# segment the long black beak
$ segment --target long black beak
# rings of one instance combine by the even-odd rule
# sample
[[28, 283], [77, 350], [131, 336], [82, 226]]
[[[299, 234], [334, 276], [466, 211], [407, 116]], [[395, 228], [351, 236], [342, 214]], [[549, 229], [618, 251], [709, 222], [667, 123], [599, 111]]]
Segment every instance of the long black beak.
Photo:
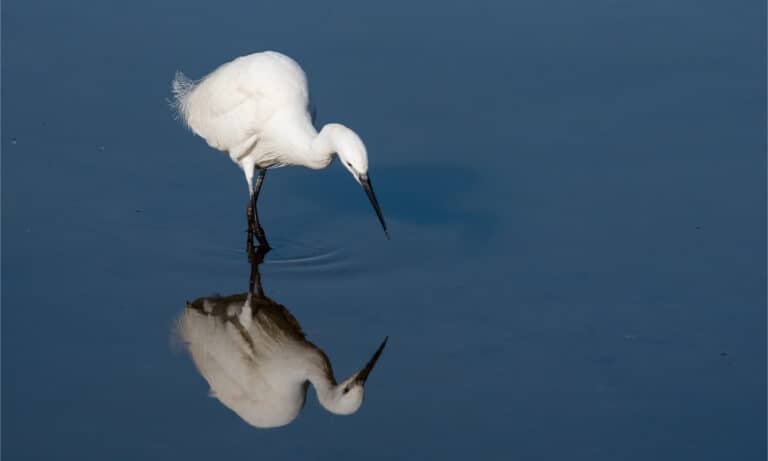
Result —
[[390, 239], [386, 224], [374, 193], [372, 187], [369, 176], [366, 174], [359, 176], [359, 181], [362, 186], [367, 194], [369, 199], [375, 210], [378, 218], [382, 226], [387, 239]]
[[388, 335], [383, 341], [372, 357], [362, 370], [356, 375], [355, 381], [361, 383], [359, 384], [364, 384], [379, 358], [388, 340]]

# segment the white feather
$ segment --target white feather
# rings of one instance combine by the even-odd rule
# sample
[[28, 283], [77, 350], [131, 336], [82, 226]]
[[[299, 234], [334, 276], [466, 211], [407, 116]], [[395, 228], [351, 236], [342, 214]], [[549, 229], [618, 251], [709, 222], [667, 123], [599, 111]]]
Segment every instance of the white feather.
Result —
[[178, 115], [194, 133], [203, 138], [211, 147], [228, 153], [230, 157], [244, 171], [251, 196], [254, 192], [253, 185], [254, 170], [286, 165], [299, 165], [314, 169], [326, 168], [332, 161], [337, 154], [344, 167], [366, 188], [386, 234], [386, 226], [371, 191], [368, 176], [368, 160], [365, 145], [356, 133], [343, 125], [333, 123], [325, 125], [319, 132], [315, 129], [309, 107], [309, 94], [306, 77], [300, 66], [292, 59], [278, 52], [266, 51], [237, 58], [222, 65], [199, 81], [194, 81], [178, 71], [172, 83], [174, 99], [171, 103]]
[[300, 66], [290, 58], [277, 52], [262, 52], [238, 58], [221, 66], [196, 83], [178, 71], [173, 82], [173, 89], [179, 114], [188, 126], [197, 134], [207, 141], [210, 146], [223, 151], [231, 151], [264, 132], [270, 120], [280, 111], [299, 115], [308, 109], [308, 91], [306, 77]]

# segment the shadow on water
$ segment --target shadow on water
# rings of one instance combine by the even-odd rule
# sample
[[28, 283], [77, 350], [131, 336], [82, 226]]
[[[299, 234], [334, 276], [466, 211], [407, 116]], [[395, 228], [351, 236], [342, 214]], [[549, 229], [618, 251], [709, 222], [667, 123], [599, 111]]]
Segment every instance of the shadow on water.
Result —
[[[476, 171], [465, 167], [440, 165], [410, 165], [376, 167], [375, 173], [377, 184], [377, 190], [380, 189], [383, 211], [391, 219], [419, 225], [440, 226], [465, 225], [469, 224], [488, 233], [498, 224], [491, 211], [477, 206], [477, 195], [481, 194], [481, 178]], [[337, 168], [330, 168], [322, 174], [302, 175], [301, 181], [296, 181], [294, 186], [303, 197], [309, 195], [317, 198], [312, 205], [316, 207], [329, 207], [333, 204], [344, 203], [345, 207], [335, 207], [333, 211], [334, 215], [370, 213], [369, 208], [362, 199], [350, 198], [352, 188], [346, 186], [347, 181], [341, 177], [345, 174]]]
[[382, 353], [387, 341], [387, 337], [362, 369], [341, 382], [337, 382], [330, 361], [324, 351], [308, 340], [298, 321], [287, 308], [265, 296], [259, 270], [269, 247], [248, 245], [248, 251], [251, 268], [248, 292], [224, 296], [202, 297], [188, 303], [178, 319], [175, 332], [187, 349], [197, 369], [210, 385], [210, 394], [248, 423], [259, 428], [279, 427], [291, 423], [303, 408], [309, 383], [315, 387], [319, 403], [331, 413], [345, 415], [355, 413], [363, 403], [365, 382]]

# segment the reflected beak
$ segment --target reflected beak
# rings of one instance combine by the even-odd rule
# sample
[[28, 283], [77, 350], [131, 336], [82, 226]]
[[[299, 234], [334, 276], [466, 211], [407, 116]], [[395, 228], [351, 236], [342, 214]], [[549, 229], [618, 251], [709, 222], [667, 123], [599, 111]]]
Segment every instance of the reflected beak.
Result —
[[355, 381], [361, 384], [364, 384], [379, 358], [388, 340], [388, 335], [383, 341], [372, 357], [362, 370], [356, 375]]
[[366, 174], [358, 176], [358, 181], [364, 189], [370, 201], [376, 212], [378, 218], [382, 226], [387, 239], [391, 239], [390, 238], [388, 231], [378, 203], [374, 193], [372, 187], [369, 176]]

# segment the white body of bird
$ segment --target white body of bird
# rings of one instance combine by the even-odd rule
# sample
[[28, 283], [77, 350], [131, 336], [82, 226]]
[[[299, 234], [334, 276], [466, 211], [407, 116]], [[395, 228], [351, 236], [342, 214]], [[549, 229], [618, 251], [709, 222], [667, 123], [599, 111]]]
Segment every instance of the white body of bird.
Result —
[[178, 334], [186, 345], [196, 366], [210, 386], [210, 393], [249, 424], [262, 428], [283, 426], [294, 420], [304, 405], [308, 384], [312, 383], [322, 406], [334, 414], [352, 414], [359, 408], [363, 401], [365, 381], [383, 348], [383, 344], [366, 367], [341, 383], [336, 383], [329, 360], [324, 352], [306, 340], [299, 324], [287, 309], [265, 297], [242, 294], [225, 297], [202, 298], [188, 304], [178, 321]]
[[309, 110], [309, 92], [305, 73], [293, 59], [278, 52], [266, 51], [237, 58], [224, 64], [196, 83], [178, 71], [172, 85], [175, 98], [174, 103], [179, 115], [194, 133], [205, 139], [211, 147], [228, 153], [231, 159], [243, 169], [252, 197], [254, 170], [286, 165], [297, 165], [315, 169], [326, 168], [337, 154], [344, 166], [366, 191], [386, 233], [386, 227], [369, 180], [367, 150], [362, 140], [354, 131], [341, 124], [333, 123], [325, 125], [319, 133], [315, 130]]
[[[327, 166], [331, 159], [329, 155], [312, 158], [311, 140], [317, 136], [308, 111], [309, 96], [306, 77], [299, 65], [289, 57], [275, 52], [262, 52], [238, 58], [221, 66], [196, 84], [178, 73], [174, 83], [174, 91], [177, 96], [179, 112], [189, 127], [212, 147], [229, 153], [233, 161], [240, 163], [247, 159], [262, 167], [268, 167], [277, 164], [296, 164], [319, 168]], [[292, 154], [297, 154], [298, 158], [292, 159]]]

